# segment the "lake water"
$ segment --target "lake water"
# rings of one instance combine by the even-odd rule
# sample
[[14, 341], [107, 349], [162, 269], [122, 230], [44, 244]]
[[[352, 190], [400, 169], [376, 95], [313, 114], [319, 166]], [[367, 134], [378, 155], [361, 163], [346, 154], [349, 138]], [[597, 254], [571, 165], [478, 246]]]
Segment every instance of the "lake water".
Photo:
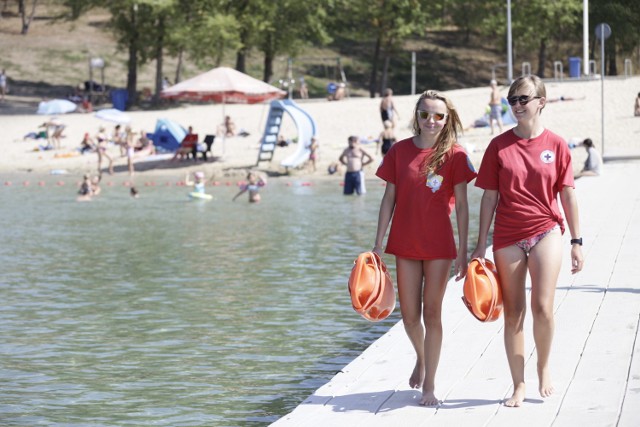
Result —
[[[245, 196], [230, 202], [237, 189], [234, 184], [208, 188], [214, 201], [187, 201], [186, 188], [177, 186], [175, 178], [139, 178], [140, 199], [130, 199], [123, 178], [104, 178], [102, 194], [90, 202], [75, 202], [77, 177], [0, 175], [0, 216], [2, 220], [0, 264], [0, 426], [266, 426], [290, 411], [399, 320], [399, 310], [380, 324], [367, 323], [352, 310], [346, 284], [354, 258], [373, 244], [380, 198], [384, 189], [377, 180], [368, 181], [369, 193], [363, 197], [343, 197], [337, 180], [309, 184], [293, 179], [270, 180], [260, 204], [249, 204]], [[470, 188], [472, 232], [477, 230], [478, 191]], [[393, 257], [386, 257], [393, 274]]]

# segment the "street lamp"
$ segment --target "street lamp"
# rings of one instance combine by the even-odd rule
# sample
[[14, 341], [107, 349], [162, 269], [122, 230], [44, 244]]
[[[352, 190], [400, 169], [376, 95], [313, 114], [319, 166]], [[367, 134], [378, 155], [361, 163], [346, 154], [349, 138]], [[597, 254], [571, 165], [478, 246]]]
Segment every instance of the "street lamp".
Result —
[[510, 85], [513, 80], [513, 69], [512, 48], [512, 37], [511, 14], [511, 0], [507, 0], [507, 56], [508, 80]]

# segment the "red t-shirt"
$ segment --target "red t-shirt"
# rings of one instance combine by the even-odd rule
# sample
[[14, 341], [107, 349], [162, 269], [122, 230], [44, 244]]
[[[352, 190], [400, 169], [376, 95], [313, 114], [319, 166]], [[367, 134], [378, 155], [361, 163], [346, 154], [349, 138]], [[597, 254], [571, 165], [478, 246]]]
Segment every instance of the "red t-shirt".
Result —
[[454, 205], [454, 186], [464, 181], [469, 182], [475, 178], [476, 172], [465, 151], [457, 143], [452, 149], [449, 155], [434, 176], [427, 178], [424, 174], [424, 167], [434, 149], [421, 149], [415, 146], [411, 137], [393, 145], [384, 158], [376, 173], [378, 177], [396, 186], [395, 209], [385, 252], [404, 258], [421, 260], [434, 259], [455, 259], [457, 255], [450, 215]]
[[574, 187], [574, 182], [570, 152], [566, 142], [559, 136], [545, 129], [541, 135], [532, 139], [521, 139], [511, 130], [499, 135], [491, 141], [484, 155], [475, 185], [486, 190], [498, 190], [499, 196], [495, 217], [493, 245], [495, 250], [512, 245], [521, 240], [533, 237], [552, 228], [558, 223], [564, 234], [564, 222], [559, 210], [557, 195], [566, 186]]

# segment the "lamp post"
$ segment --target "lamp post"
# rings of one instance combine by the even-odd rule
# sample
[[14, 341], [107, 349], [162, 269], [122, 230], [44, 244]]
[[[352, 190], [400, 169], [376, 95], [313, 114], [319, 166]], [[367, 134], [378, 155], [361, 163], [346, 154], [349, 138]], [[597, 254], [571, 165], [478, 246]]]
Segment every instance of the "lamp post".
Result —
[[605, 41], [611, 34], [611, 29], [609, 25], [605, 23], [601, 23], [595, 28], [595, 32], [596, 36], [600, 41], [601, 47], [601, 79], [601, 135], [602, 155], [604, 158], [605, 134], [605, 120], [604, 116], [605, 112], [604, 105], [604, 87], [605, 65], [605, 54], [604, 45]]
[[588, 76], [590, 71], [589, 68], [589, 35], [588, 31], [589, 27], [588, 4], [588, 0], [583, 0], [583, 75]]
[[510, 85], [513, 80], [513, 70], [512, 47], [512, 43], [511, 8], [511, 0], [507, 0], [507, 63], [508, 73], [507, 77]]

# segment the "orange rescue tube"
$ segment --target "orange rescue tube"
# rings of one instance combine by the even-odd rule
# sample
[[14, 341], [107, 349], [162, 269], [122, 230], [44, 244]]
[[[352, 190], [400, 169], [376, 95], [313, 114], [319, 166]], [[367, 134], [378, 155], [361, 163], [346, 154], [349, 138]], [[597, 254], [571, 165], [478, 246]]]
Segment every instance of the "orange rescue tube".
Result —
[[496, 266], [491, 261], [486, 259], [474, 258], [469, 264], [463, 288], [463, 295], [462, 300], [473, 316], [482, 322], [489, 322], [497, 320], [500, 316], [503, 310], [503, 305], [501, 289]]
[[383, 320], [389, 316], [393, 311], [396, 304], [395, 291], [394, 286], [386, 266], [379, 256], [373, 252], [363, 252], [356, 259], [349, 278], [348, 287], [351, 298], [353, 309], [366, 319], [373, 322]]

